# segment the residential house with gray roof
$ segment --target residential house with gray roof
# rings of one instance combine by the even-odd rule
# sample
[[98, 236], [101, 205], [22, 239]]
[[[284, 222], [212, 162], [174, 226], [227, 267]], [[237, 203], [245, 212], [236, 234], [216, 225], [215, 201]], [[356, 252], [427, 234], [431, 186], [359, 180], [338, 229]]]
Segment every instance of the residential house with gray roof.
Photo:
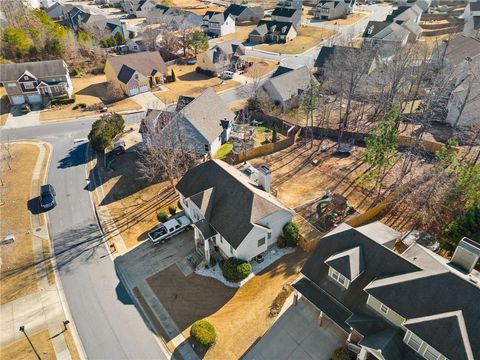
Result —
[[261, 43], [267, 42], [272, 43], [286, 43], [294, 39], [297, 35], [297, 31], [293, 23], [287, 22], [280, 22], [272, 20], [261, 20], [258, 24], [249, 34], [248, 41], [256, 44]]
[[355, 4], [355, 0], [338, 0], [334, 1], [326, 0], [320, 0], [315, 4], [314, 13], [314, 17], [318, 19], [330, 20], [334, 19], [343, 18], [350, 14]]
[[398, 49], [406, 45], [410, 35], [410, 31], [395, 22], [387, 21], [369, 21], [363, 34], [363, 41], [362, 46], [364, 46], [377, 50], [380, 57], [385, 58], [393, 56]]
[[144, 143], [148, 146], [154, 146], [159, 141], [173, 147], [178, 145], [178, 134], [179, 132], [186, 145], [190, 149], [200, 156], [208, 155], [213, 157], [221, 146], [223, 144], [228, 141], [235, 115], [212, 88], [208, 88], [195, 98], [181, 96], [178, 102], [175, 109], [159, 110], [148, 110], [145, 118], [142, 123], [142, 135]]
[[224, 12], [224, 14], [229, 15], [234, 19], [236, 23], [242, 22], [253, 21], [257, 21], [261, 20], [264, 16], [264, 9], [258, 6], [254, 7], [250, 7], [242, 5], [230, 4], [228, 8]]
[[73, 90], [73, 86], [70, 77], [67, 64], [62, 60], [49, 60], [47, 61], [32, 62], [8, 64], [0, 64], [0, 82], [3, 86], [12, 105], [20, 105], [25, 103], [34, 104], [38, 104], [45, 103], [53, 99], [71, 97]]
[[472, 360], [480, 357], [480, 309], [478, 305], [480, 298], [480, 275], [473, 269], [480, 257], [480, 244], [465, 238], [460, 242], [450, 261], [415, 243], [400, 255], [387, 246], [391, 241], [384, 242], [381, 238], [392, 236], [391, 232], [381, 232], [376, 236], [371, 236], [378, 228], [378, 222], [356, 228], [343, 224], [322, 238], [301, 271], [302, 275], [293, 285], [297, 301], [304, 301], [319, 311], [318, 322], [321, 326], [323, 320], [330, 320], [347, 333], [349, 342], [358, 352], [357, 359], [373, 358], [391, 360], [427, 359], [432, 360], [447, 359]]
[[222, 12], [207, 11], [202, 19], [203, 21], [202, 27], [204, 32], [209, 35], [214, 36], [220, 37], [232, 33], [236, 32], [235, 22], [234, 18], [230, 15], [228, 13]]
[[285, 68], [285, 71], [278, 72], [278, 69], [263, 85], [260, 91], [261, 95], [269, 97], [275, 105], [280, 107], [283, 112], [299, 105], [299, 102], [304, 94], [309, 90], [313, 82], [318, 82], [311, 74], [309, 69], [305, 66], [296, 69]]
[[258, 169], [249, 166], [249, 173], [256, 172], [256, 180], [238, 169], [220, 160], [210, 160], [189, 170], [176, 185], [180, 198], [180, 202], [187, 215], [192, 219], [195, 231], [195, 248], [208, 262], [212, 256], [218, 259], [233, 257], [249, 260], [264, 252], [271, 246], [275, 244], [282, 233], [283, 226], [293, 218], [293, 212], [270, 193], [269, 185], [271, 180], [271, 173], [267, 166], [262, 166]]
[[279, 22], [289, 22], [293, 24], [297, 29], [301, 26], [302, 18], [302, 10], [293, 8], [283, 7], [277, 7], [273, 11], [271, 15], [271, 20]]
[[236, 40], [220, 42], [207, 51], [197, 55], [197, 65], [201, 70], [209, 72], [214, 75], [219, 74], [227, 70], [235, 71], [243, 67], [247, 61], [245, 48], [242, 43]]

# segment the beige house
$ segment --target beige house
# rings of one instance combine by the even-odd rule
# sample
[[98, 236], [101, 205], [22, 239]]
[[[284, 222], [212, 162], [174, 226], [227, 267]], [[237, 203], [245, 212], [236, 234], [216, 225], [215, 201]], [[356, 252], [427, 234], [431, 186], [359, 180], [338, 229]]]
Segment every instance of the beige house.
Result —
[[105, 72], [107, 81], [112, 82], [120, 88], [128, 97], [149, 91], [158, 85], [163, 84], [168, 70], [167, 66], [159, 53], [160, 52], [142, 52], [125, 55], [115, 56], [108, 56], [105, 66]]
[[224, 71], [229, 70], [236, 71], [246, 64], [245, 48], [239, 41], [234, 40], [220, 43], [207, 51], [198, 55], [197, 58], [197, 64], [200, 69], [204, 71], [209, 72], [214, 75], [221, 73]]

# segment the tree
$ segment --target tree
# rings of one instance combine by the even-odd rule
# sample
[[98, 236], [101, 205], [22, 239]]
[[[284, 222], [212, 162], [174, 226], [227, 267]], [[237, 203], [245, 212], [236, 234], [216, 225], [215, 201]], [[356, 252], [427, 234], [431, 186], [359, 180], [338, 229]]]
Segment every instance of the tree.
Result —
[[48, 55], [55, 57], [61, 56], [62, 52], [63, 54], [63, 49], [61, 44], [59, 40], [55, 38], [50, 38], [46, 41], [44, 49]]
[[121, 115], [114, 113], [106, 115], [102, 115], [99, 120], [95, 121], [92, 125], [91, 131], [88, 136], [92, 147], [97, 151], [104, 151], [111, 143], [114, 138], [124, 130], [125, 123], [123, 118]]
[[455, 249], [460, 239], [467, 237], [475, 241], [480, 243], [480, 206], [473, 206], [464, 213], [455, 218], [450, 224], [444, 228], [441, 234], [442, 244], [444, 247], [451, 251]]
[[112, 81], [108, 81], [107, 84], [106, 90], [106, 94], [109, 100], [116, 101], [124, 97], [124, 94], [122, 90], [117, 84]]
[[370, 165], [369, 173], [376, 178], [376, 182], [375, 187], [378, 188], [377, 200], [381, 190], [381, 184], [386, 172], [395, 162], [397, 153], [397, 145], [398, 131], [396, 126], [397, 114], [396, 110], [390, 110], [390, 112], [386, 115], [373, 127], [371, 135], [365, 137], [366, 149], [362, 154], [363, 159], [366, 164]]
[[276, 126], [274, 125], [272, 133], [272, 143], [276, 143], [278, 140], [278, 136]]
[[124, 36], [121, 32], [117, 32], [116, 34], [115, 32], [114, 39], [117, 46], [118, 46], [126, 44], [126, 40]]
[[284, 225], [283, 230], [283, 236], [285, 240], [287, 246], [296, 246], [297, 243], [300, 235], [298, 225], [291, 221]]
[[181, 48], [178, 36], [175, 33], [166, 31], [162, 33], [162, 37], [160, 43], [160, 52], [163, 58], [168, 61], [177, 58], [180, 48]]
[[188, 46], [194, 49], [194, 53], [196, 57], [198, 50], [203, 51], [207, 50], [209, 46], [208, 43], [208, 38], [204, 33], [204, 32], [197, 30], [190, 35], [188, 39]]
[[3, 51], [6, 53], [7, 57], [14, 59], [17, 58], [21, 59], [25, 56], [27, 52], [31, 45], [31, 42], [27, 35], [19, 28], [8, 27], [3, 30], [3, 41], [4, 47]]
[[161, 3], [161, 5], [169, 7], [173, 6], [174, 4], [173, 0], [162, 0]]

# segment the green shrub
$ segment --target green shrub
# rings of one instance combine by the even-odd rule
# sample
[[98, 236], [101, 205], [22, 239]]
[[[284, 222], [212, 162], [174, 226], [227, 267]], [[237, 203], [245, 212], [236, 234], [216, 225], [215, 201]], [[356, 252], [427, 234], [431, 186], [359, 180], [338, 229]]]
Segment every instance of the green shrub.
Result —
[[248, 261], [235, 258], [232, 257], [226, 260], [223, 265], [222, 269], [223, 275], [226, 279], [233, 282], [237, 282], [242, 280], [246, 278], [252, 271], [252, 265]]
[[287, 245], [286, 244], [285, 237], [283, 235], [279, 235], [277, 241], [277, 243], [278, 247], [283, 248]]
[[181, 210], [183, 209], [182, 205], [179, 199], [177, 202], [177, 208]]
[[299, 230], [298, 226], [294, 223], [291, 221], [284, 225], [283, 230], [283, 235], [287, 246], [296, 246], [299, 238]]
[[164, 222], [168, 220], [168, 216], [169, 217], [167, 212], [162, 210], [162, 211], [157, 212], [157, 218], [159, 222]]
[[194, 340], [198, 344], [203, 347], [207, 349], [211, 347], [211, 346], [215, 344], [217, 335], [215, 329], [211, 323], [206, 320], [197, 320], [191, 327], [190, 331], [190, 335]]
[[170, 214], [171, 215], [175, 215], [177, 209], [174, 205], [170, 205], [168, 208], [168, 210]]
[[346, 346], [344, 346], [335, 350], [332, 355], [331, 360], [351, 360], [356, 359], [356, 356], [355, 356], [351, 353], [350, 352]]
[[51, 100], [51, 105], [63, 105], [75, 103], [76, 99], [76, 96], [74, 95], [73, 94], [71, 98], [69, 98], [55, 99]]

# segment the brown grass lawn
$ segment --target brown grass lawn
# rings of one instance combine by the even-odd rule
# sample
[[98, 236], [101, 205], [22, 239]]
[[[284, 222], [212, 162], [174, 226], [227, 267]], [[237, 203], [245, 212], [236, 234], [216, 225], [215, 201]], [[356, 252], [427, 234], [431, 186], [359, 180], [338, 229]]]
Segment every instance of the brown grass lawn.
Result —
[[8, 96], [6, 96], [6, 92], [5, 88], [2, 85], [0, 88], [0, 126], [2, 126], [5, 124], [9, 114], [10, 108], [9, 99], [8, 101]]
[[[100, 75], [89, 76], [78, 78], [72, 78], [72, 82], [74, 87], [74, 92], [76, 96], [76, 104], [83, 103], [91, 105], [107, 101], [106, 96], [106, 78], [104, 74]], [[74, 110], [72, 109], [75, 104], [71, 104], [50, 110], [40, 112], [40, 121], [52, 121], [64, 119], [75, 118], [94, 115], [99, 113], [95, 111], [84, 111], [80, 109]], [[115, 111], [117, 112], [129, 110], [137, 110], [141, 108], [137, 103], [127, 98], [108, 105], [109, 111]]]
[[[36, 359], [36, 356], [32, 348], [27, 339], [22, 339], [1, 348], [0, 351], [0, 356], [2, 360], [27, 360]], [[32, 343], [42, 360], [52, 360], [56, 359], [55, 353], [52, 342], [49, 340], [50, 336], [48, 330], [44, 330], [34, 334], [27, 333]]]
[[155, 92], [154, 95], [161, 99], [164, 103], [169, 104], [176, 101], [180, 95], [197, 96], [204, 90], [207, 88], [213, 88], [217, 93], [223, 91], [227, 90], [240, 85], [237, 81], [231, 80], [224, 81], [217, 77], [211, 77], [195, 72], [196, 65], [173, 65], [172, 68], [176, 76], [176, 82], [166, 84], [166, 87], [170, 90], [166, 91]]
[[[199, 15], [204, 15], [206, 11], [216, 11], [223, 12], [226, 8], [213, 4], [207, 4], [199, 0], [173, 0], [173, 6], [182, 8], [190, 11]], [[161, 3], [161, 0], [156, 0], [157, 3]]]
[[[1, 153], [2, 157], [1, 168], [1, 175], [4, 185], [1, 189], [2, 203], [0, 210], [2, 217], [0, 224], [0, 239], [9, 234], [15, 234], [15, 242], [11, 244], [2, 246], [1, 259], [1, 280], [0, 303], [3, 304], [38, 291], [37, 284], [36, 271], [34, 265], [34, 257], [32, 245], [30, 215], [27, 209], [27, 203], [30, 199], [33, 171], [39, 152], [37, 146], [24, 144], [10, 144], [9, 149], [11, 156], [9, 161], [7, 152], [2, 146]], [[11, 171], [7, 165], [10, 164]]]
[[306, 26], [302, 26], [297, 37], [291, 41], [285, 44], [264, 44], [256, 45], [255, 48], [259, 50], [263, 50], [283, 54], [300, 54], [316, 46], [325, 40], [337, 34], [336, 30]]
[[214, 39], [213, 42], [220, 42], [232, 40], [237, 40], [241, 42], [245, 42], [248, 40], [248, 36], [251, 31], [256, 27], [256, 24], [250, 24], [252, 23], [245, 25], [239, 24], [236, 26], [236, 30], [234, 33], [226, 35], [225, 36]]
[[214, 347], [207, 352], [205, 359], [239, 359], [255, 341], [265, 333], [271, 325], [274, 319], [268, 316], [271, 306], [285, 284], [294, 281], [308, 255], [299, 248], [295, 253], [285, 256], [248, 282], [239, 289], [228, 288], [216, 280], [193, 274], [188, 277], [184, 276], [175, 265], [151, 277], [147, 281], [183, 333], [184, 337], [189, 338], [189, 328], [194, 321], [206, 318], [213, 324], [217, 332], [217, 342]]
[[354, 12], [353, 14], [346, 19], [338, 19], [326, 21], [322, 21], [322, 24], [336, 24], [342, 26], [355, 24], [356, 23], [369, 15], [369, 13], [363, 12]]
[[254, 63], [247, 71], [244, 75], [248, 77], [255, 78], [261, 77], [269, 73], [274, 71], [278, 66], [277, 61], [261, 59], [254, 57], [248, 57], [248, 61]]

